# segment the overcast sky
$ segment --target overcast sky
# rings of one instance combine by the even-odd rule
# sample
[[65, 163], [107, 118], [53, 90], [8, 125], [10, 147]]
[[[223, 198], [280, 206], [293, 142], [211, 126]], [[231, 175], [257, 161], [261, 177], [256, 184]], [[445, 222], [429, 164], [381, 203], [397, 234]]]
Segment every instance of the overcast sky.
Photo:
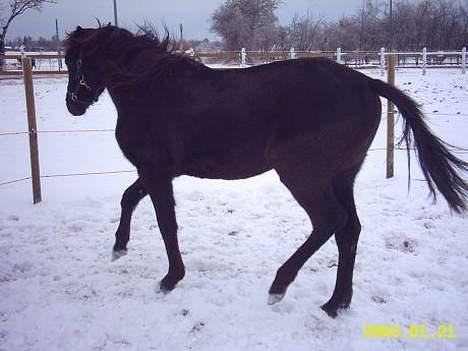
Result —
[[[166, 23], [172, 32], [178, 32], [179, 23], [183, 24], [185, 37], [191, 39], [216, 38], [214, 34], [210, 32], [210, 16], [214, 11], [225, 0], [117, 0], [119, 25], [134, 30], [135, 25], [148, 21], [156, 25]], [[41, 36], [49, 38], [55, 34], [55, 18], [59, 21], [59, 35], [63, 38], [64, 33], [73, 29], [78, 25], [84, 26], [96, 26], [95, 18], [99, 18], [103, 24], [113, 20], [113, 0], [57, 0], [56, 5], [45, 5], [42, 12], [32, 11], [19, 17], [11, 24], [6, 39], [13, 39], [18, 36], [30, 35], [34, 38]], [[309, 12], [317, 17], [334, 20], [345, 14], [353, 14], [361, 6], [362, 0], [284, 0], [282, 6], [276, 11], [281, 24], [288, 24], [295, 13], [301, 15]], [[3, 4], [9, 0], [4, 0]]]

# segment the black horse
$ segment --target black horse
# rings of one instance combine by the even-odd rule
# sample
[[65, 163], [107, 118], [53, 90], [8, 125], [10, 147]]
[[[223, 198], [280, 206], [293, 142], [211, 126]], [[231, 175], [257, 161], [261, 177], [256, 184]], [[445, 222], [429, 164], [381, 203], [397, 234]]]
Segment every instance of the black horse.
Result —
[[251, 177], [273, 169], [308, 215], [313, 225], [313, 231], [307, 240], [278, 270], [269, 292], [272, 303], [280, 300], [306, 261], [334, 234], [338, 248], [339, 256], [336, 284], [332, 297], [321, 308], [334, 317], [338, 310], [349, 306], [352, 296], [352, 279], [358, 238], [361, 230], [353, 195], [353, 183], [377, 130], [381, 115], [380, 95], [393, 101], [404, 117], [404, 140], [411, 145], [413, 136], [420, 163], [433, 197], [436, 187], [456, 213], [467, 209], [468, 186], [456, 170], [467, 172], [468, 164], [450, 153], [446, 144], [430, 132], [416, 103], [401, 91], [379, 80], [372, 79], [356, 71], [325, 59], [296, 59], [243, 69], [213, 70], [185, 56], [172, 53], [168, 48], [169, 39], [161, 40], [150, 34], [135, 35], [126, 30], [109, 25], [95, 29], [76, 28], [66, 39], [66, 61], [69, 77], [66, 100], [68, 110], [75, 116], [82, 115], [107, 87], [118, 112], [116, 138], [123, 153], [137, 169], [139, 177], [123, 194], [121, 202], [121, 216], [114, 248], [115, 256], [126, 253], [132, 213], [140, 200], [150, 194], [169, 259], [169, 271], [159, 284], [163, 291], [171, 291], [184, 276], [185, 271], [178, 244], [172, 180], [181, 174], [205, 178], [236, 179]]

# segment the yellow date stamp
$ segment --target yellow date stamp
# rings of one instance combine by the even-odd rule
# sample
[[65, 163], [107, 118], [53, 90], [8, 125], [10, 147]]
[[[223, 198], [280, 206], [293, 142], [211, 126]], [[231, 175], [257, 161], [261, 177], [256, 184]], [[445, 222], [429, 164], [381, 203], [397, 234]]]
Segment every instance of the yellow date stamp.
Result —
[[456, 339], [455, 329], [452, 324], [443, 324], [436, 326], [429, 326], [422, 324], [413, 324], [408, 327], [399, 325], [363, 324], [363, 330], [362, 337], [366, 339], [379, 339], [383, 338], [392, 339], [408, 338], [419, 339]]

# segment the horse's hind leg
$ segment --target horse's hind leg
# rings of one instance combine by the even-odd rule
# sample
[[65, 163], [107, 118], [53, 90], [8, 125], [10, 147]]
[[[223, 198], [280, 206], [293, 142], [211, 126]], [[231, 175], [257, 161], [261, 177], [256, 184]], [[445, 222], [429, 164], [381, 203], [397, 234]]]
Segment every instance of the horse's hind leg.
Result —
[[121, 213], [119, 225], [115, 235], [116, 239], [113, 249], [113, 258], [114, 260], [120, 257], [126, 253], [127, 245], [129, 238], [131, 218], [134, 210], [141, 199], [147, 195], [147, 192], [138, 178], [134, 183], [127, 188], [124, 192], [121, 199]]
[[332, 184], [327, 181], [328, 177], [315, 170], [312, 172], [298, 172], [294, 175], [288, 174], [290, 171], [284, 172], [277, 170], [282, 181], [309, 216], [313, 226], [313, 230], [310, 236], [303, 244], [278, 270], [275, 278], [269, 291], [270, 297], [269, 302], [272, 303], [278, 302], [284, 296], [289, 285], [292, 283], [300, 269], [306, 262], [336, 231], [340, 230], [347, 220], [347, 215], [335, 196], [333, 189]]
[[322, 306], [323, 310], [333, 317], [337, 315], [338, 309], [349, 307], [353, 295], [352, 282], [356, 252], [361, 226], [357, 215], [353, 192], [354, 179], [359, 168], [356, 170], [350, 171], [337, 179], [334, 187], [336, 196], [348, 215], [346, 225], [335, 233], [336, 242], [338, 247], [339, 255], [336, 283], [334, 291], [332, 296], [328, 302]]

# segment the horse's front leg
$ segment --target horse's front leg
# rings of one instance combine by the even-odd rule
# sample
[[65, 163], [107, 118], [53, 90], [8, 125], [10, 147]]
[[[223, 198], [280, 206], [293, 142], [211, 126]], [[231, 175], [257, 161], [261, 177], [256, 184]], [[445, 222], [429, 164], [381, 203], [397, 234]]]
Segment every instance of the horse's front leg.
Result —
[[142, 198], [146, 196], [147, 192], [143, 186], [140, 179], [138, 179], [126, 189], [122, 196], [121, 203], [121, 211], [120, 222], [115, 235], [116, 239], [113, 249], [113, 258], [114, 260], [126, 254], [130, 233], [130, 226], [132, 214], [134, 210]]
[[168, 292], [174, 289], [176, 285], [185, 275], [185, 270], [179, 248], [177, 234], [177, 225], [175, 213], [175, 202], [173, 194], [172, 177], [164, 177], [160, 175], [155, 176], [150, 173], [145, 172], [141, 172], [142, 179], [146, 189], [150, 196], [154, 206], [159, 227], [165, 246], [169, 263], [169, 267], [167, 275], [161, 280], [160, 285], [161, 291]]

